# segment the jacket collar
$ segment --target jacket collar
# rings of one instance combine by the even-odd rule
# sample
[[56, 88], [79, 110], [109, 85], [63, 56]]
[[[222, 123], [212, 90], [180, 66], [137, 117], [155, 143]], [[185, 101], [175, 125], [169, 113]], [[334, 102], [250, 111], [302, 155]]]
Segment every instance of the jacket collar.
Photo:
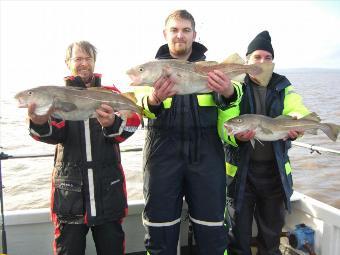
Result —
[[[86, 88], [86, 86], [81, 77], [77, 76], [66, 76], [65, 78], [64, 76], [65, 85], [68, 86], [75, 87]], [[97, 73], [94, 73], [93, 78], [91, 82], [91, 87], [101, 87], [101, 79], [102, 75]]]
[[[207, 49], [204, 45], [194, 41], [192, 45], [192, 52], [190, 56], [189, 57], [188, 61], [193, 62], [206, 60], [206, 57], [204, 53], [208, 50]], [[173, 58], [170, 54], [168, 44], [163, 44], [158, 50], [155, 57], [157, 59], [173, 59]]]

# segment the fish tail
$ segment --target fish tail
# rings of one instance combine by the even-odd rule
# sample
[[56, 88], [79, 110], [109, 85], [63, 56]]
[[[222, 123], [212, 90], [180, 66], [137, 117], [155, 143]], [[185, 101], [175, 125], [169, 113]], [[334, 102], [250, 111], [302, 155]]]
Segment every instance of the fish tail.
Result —
[[338, 135], [340, 131], [340, 126], [335, 124], [329, 123], [322, 123], [320, 127], [320, 128], [331, 140], [335, 142], [337, 139]]
[[137, 102], [137, 99], [134, 92], [124, 92], [126, 93], [121, 93], [121, 95], [129, 99], [135, 103]]

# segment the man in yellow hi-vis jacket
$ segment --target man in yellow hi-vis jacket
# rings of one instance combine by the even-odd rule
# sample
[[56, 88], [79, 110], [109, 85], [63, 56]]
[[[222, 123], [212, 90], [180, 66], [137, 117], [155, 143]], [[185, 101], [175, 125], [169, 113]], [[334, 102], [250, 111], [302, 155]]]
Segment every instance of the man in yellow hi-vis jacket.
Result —
[[[287, 153], [291, 145], [291, 140], [303, 134], [294, 130], [290, 130], [288, 139], [269, 142], [256, 142], [254, 149], [249, 141], [256, 135], [253, 130], [246, 131], [233, 136], [227, 136], [223, 126], [223, 122], [233, 117], [244, 114], [260, 114], [272, 117], [276, 117], [280, 115], [289, 115], [299, 118], [308, 114], [309, 112], [302, 102], [301, 98], [295, 91], [287, 78], [273, 72], [269, 84], [258, 84], [254, 77], [247, 75], [244, 82], [235, 88], [239, 98], [233, 106], [221, 114], [219, 120], [219, 132], [226, 142], [225, 148], [228, 184], [228, 196], [232, 199], [235, 212], [233, 216], [234, 225], [233, 230], [233, 238], [230, 249], [231, 254], [251, 255], [250, 247], [252, 234], [252, 223], [254, 215], [258, 229], [257, 241], [258, 245], [258, 254], [267, 255], [282, 254], [279, 250], [279, 238], [284, 222], [285, 208], [290, 210], [290, 197], [293, 191], [292, 186], [292, 176], [290, 164]], [[267, 62], [272, 63], [274, 56], [274, 51], [272, 47], [270, 34], [264, 30], [254, 38], [248, 46], [247, 54], [247, 63], [250, 64]]]

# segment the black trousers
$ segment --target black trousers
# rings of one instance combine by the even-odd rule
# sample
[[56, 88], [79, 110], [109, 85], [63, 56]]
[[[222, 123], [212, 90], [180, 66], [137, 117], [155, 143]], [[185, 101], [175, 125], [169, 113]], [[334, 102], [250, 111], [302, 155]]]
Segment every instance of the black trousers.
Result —
[[230, 254], [245, 255], [251, 255], [252, 225], [254, 216], [256, 222], [258, 231], [257, 240], [258, 255], [276, 255], [281, 254], [279, 249], [281, 232], [284, 225], [285, 214], [284, 195], [278, 169], [277, 168], [275, 162], [263, 162], [259, 163], [251, 162], [248, 173], [243, 203], [239, 212], [235, 212], [233, 218], [234, 222], [233, 233], [233, 237], [231, 241]]
[[86, 225], [82, 224], [71, 224], [59, 223], [55, 229], [54, 252], [55, 255], [84, 255], [86, 246], [86, 236], [90, 228], [91, 228], [93, 238], [96, 247], [97, 255], [122, 255], [125, 253], [124, 248], [125, 248], [124, 233], [120, 222], [116, 221], [112, 221], [103, 224], [90, 227]]

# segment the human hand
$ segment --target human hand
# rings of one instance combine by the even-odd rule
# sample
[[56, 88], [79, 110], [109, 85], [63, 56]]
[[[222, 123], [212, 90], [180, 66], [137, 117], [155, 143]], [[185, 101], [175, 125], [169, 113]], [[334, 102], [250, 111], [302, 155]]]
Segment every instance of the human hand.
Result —
[[234, 92], [234, 86], [232, 85], [229, 77], [221, 71], [219, 70], [215, 70], [213, 71], [208, 73], [208, 87], [212, 90], [218, 93], [223, 95], [224, 97], [228, 98], [232, 96]]
[[282, 139], [285, 141], [289, 139], [294, 140], [299, 137], [304, 135], [304, 131], [292, 130], [290, 130], [285, 138]]
[[35, 114], [36, 104], [34, 103], [29, 103], [28, 106], [28, 119], [32, 121], [32, 123], [39, 125], [45, 124], [49, 120], [51, 113], [52, 115], [53, 110], [52, 106], [45, 115], [39, 115]]
[[248, 131], [244, 131], [239, 133], [235, 135], [236, 139], [243, 142], [250, 141], [248, 140], [254, 139], [254, 138], [256, 134], [257, 133], [253, 130], [246, 130]]
[[159, 105], [167, 98], [172, 96], [176, 94], [176, 90], [175, 92], [174, 87], [175, 84], [171, 79], [167, 77], [161, 76], [154, 84], [154, 89], [153, 93], [149, 96], [148, 97], [148, 103], [151, 105]]
[[108, 127], [113, 125], [115, 118], [115, 116], [114, 111], [112, 107], [106, 104], [101, 104], [101, 105], [97, 110], [96, 108], [97, 118], [98, 122], [100, 123], [102, 127]]

